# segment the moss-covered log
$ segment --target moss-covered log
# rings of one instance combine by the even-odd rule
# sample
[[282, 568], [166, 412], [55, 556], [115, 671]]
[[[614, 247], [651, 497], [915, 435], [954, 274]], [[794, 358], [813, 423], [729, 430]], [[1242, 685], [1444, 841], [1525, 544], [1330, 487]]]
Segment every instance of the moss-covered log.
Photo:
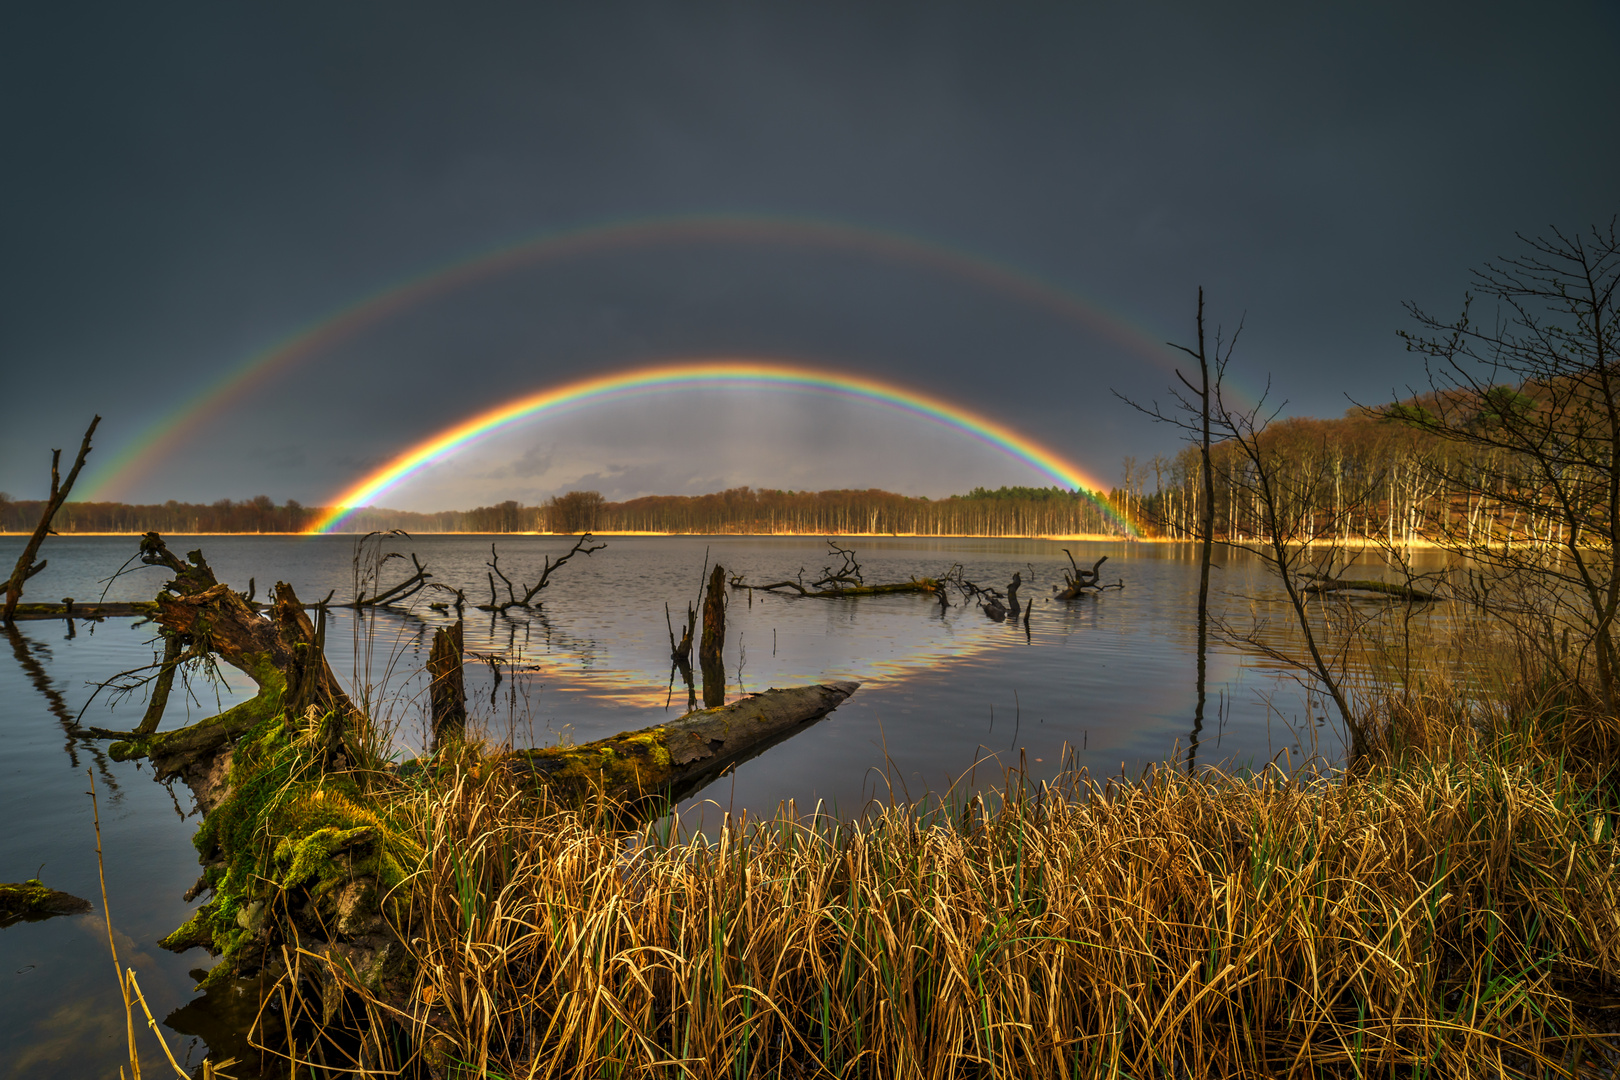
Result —
[[79, 914], [92, 910], [90, 902], [70, 894], [49, 888], [36, 878], [19, 883], [0, 883], [0, 928], [25, 920], [37, 920], [60, 915]]
[[221, 787], [230, 773], [229, 749], [238, 738], [266, 719], [289, 711], [301, 713], [310, 708], [331, 719], [338, 733], [357, 713], [324, 658], [322, 637], [289, 584], [278, 583], [266, 612], [217, 580], [200, 551], [191, 551], [184, 562], [172, 554], [157, 533], [148, 533], [141, 542], [142, 561], [170, 569], [176, 576], [157, 594], [152, 617], [171, 639], [184, 643], [194, 655], [211, 655], [247, 674], [259, 689], [255, 697], [219, 715], [174, 731], [134, 735], [114, 743], [108, 750], [117, 761], [150, 757], [160, 782], [178, 778], [189, 784], [205, 814], [222, 796]]
[[694, 792], [732, 766], [757, 755], [831, 712], [854, 692], [859, 683], [839, 682], [771, 690], [722, 706], [692, 712], [672, 721], [579, 746], [519, 750], [506, 759], [508, 767], [526, 773], [566, 804], [583, 804], [599, 793], [633, 804], [650, 800], [677, 800]]
[[307, 705], [352, 716], [355, 710], [319, 650], [318, 632], [289, 584], [277, 583], [266, 619], [244, 596], [219, 583], [199, 550], [191, 552], [184, 563], [171, 554], [155, 532], [144, 536], [141, 547], [143, 561], [171, 569], [177, 576], [157, 595], [155, 620], [167, 632], [183, 636], [247, 675], [263, 690], [292, 691], [297, 698], [286, 703], [290, 707]]
[[[258, 695], [217, 716], [172, 731], [94, 734], [121, 737], [110, 749], [115, 759], [148, 758], [159, 781], [181, 779], [191, 788], [204, 817], [194, 841], [205, 872], [187, 897], [210, 894], [193, 918], [161, 942], [177, 952], [201, 946], [222, 957], [208, 981], [277, 967], [287, 941], [341, 960], [370, 989], [390, 998], [410, 960], [399, 933], [410, 921], [413, 873], [422, 857], [413, 820], [421, 777], [387, 762], [363, 736], [366, 722], [341, 689], [323, 656], [324, 615], [313, 625], [290, 587], [279, 583], [267, 608], [219, 583], [199, 550], [178, 560], [154, 533], [142, 539], [142, 558], [174, 572], [157, 599], [153, 617], [170, 640], [185, 643], [187, 658], [213, 656], [246, 673], [258, 686]], [[494, 762], [552, 801], [584, 806], [597, 792], [643, 812], [678, 798], [831, 712], [856, 689], [853, 682], [770, 691], [584, 746], [529, 750], [497, 755]], [[442, 737], [443, 747], [422, 765], [433, 770], [485, 769], [487, 751]], [[444, 674], [459, 668], [460, 636], [452, 633], [435, 645]]]

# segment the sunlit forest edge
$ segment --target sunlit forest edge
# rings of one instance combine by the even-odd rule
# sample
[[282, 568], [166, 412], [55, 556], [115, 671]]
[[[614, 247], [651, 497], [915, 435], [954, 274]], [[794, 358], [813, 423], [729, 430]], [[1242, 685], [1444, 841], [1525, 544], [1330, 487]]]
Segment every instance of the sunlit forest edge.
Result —
[[[878, 490], [795, 491], [740, 487], [703, 495], [647, 496], [614, 503], [594, 491], [569, 491], [532, 506], [509, 500], [495, 505], [424, 513], [366, 506], [349, 516], [342, 531], [404, 530], [413, 533], [628, 533], [794, 535], [1122, 536], [1124, 520], [1141, 539], [1193, 539], [1202, 508], [1198, 448], [1189, 444], [1170, 457], [1124, 458], [1121, 483], [1106, 492], [1028, 487], [980, 488], [939, 500]], [[1273, 423], [1263, 434], [1267, 452], [1297, 474], [1287, 488], [1305, 502], [1306, 534], [1314, 518], [1340, 542], [1367, 540], [1410, 545], [1440, 526], [1470, 536], [1559, 542], [1557, 514], [1537, 514], [1522, 496], [1534, 480], [1528, 464], [1521, 482], [1474, 446], [1441, 437], [1423, 426], [1426, 404], [1418, 399], [1387, 410], [1355, 410], [1337, 419], [1294, 418]], [[55, 518], [60, 533], [140, 534], [149, 531], [186, 534], [300, 533], [322, 519], [329, 509], [259, 495], [249, 499], [139, 505], [110, 502], [69, 502]], [[1216, 536], [1229, 541], [1261, 539], [1266, 533], [1245, 458], [1230, 441], [1214, 444]], [[30, 532], [44, 504], [0, 493], [0, 533]], [[1493, 501], [1478, 481], [1487, 473], [1514, 490]], [[1487, 398], [1478, 403], [1479, 423], [1489, 423], [1492, 409], [1514, 404]]]

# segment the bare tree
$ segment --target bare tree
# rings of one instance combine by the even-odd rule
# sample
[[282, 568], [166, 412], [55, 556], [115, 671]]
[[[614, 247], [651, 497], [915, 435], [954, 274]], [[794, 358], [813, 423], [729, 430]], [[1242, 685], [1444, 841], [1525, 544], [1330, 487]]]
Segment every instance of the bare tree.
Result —
[[55, 514], [66, 501], [91, 449], [91, 440], [101, 418], [95, 415], [85, 433], [73, 465], [65, 481], [60, 478], [59, 470], [61, 449], [52, 449], [52, 459], [50, 496], [43, 509], [38, 523], [17, 562], [6, 584], [4, 607], [0, 620], [7, 624], [12, 623], [26, 581], [43, 570], [47, 564], [45, 560], [33, 562], [46, 536], [55, 531], [50, 527]]
[[[1371, 748], [1366, 727], [1346, 688], [1349, 655], [1358, 625], [1354, 612], [1342, 606], [1332, 612], [1320, 605], [1313, 611], [1312, 602], [1324, 593], [1306, 582], [1332, 580], [1343, 561], [1336, 540], [1338, 529], [1321, 530], [1318, 517], [1333, 479], [1327, 453], [1311, 459], [1290, 459], [1265, 437], [1267, 427], [1284, 405], [1267, 406], [1268, 389], [1254, 406], [1243, 407], [1229, 401], [1225, 392], [1225, 374], [1239, 333], [1235, 333], [1223, 353], [1218, 336], [1211, 418], [1215, 429], [1239, 451], [1239, 460], [1246, 465], [1235, 477], [1239, 493], [1254, 506], [1258, 535], [1252, 544], [1239, 544], [1258, 555], [1283, 587], [1306, 656], [1272, 644], [1260, 624], [1243, 633], [1218, 620], [1221, 631], [1306, 674], [1313, 685], [1333, 702], [1349, 740], [1348, 755], [1352, 765], [1366, 757]], [[1332, 615], [1349, 616], [1351, 625], [1323, 623], [1327, 635], [1318, 634], [1318, 621]], [[1323, 533], [1329, 538], [1322, 543], [1312, 544]]]
[[[1347, 736], [1349, 759], [1356, 763], [1371, 750], [1365, 726], [1346, 689], [1346, 675], [1357, 616], [1342, 605], [1332, 613], [1341, 617], [1334, 626], [1319, 598], [1335, 589], [1312, 589], [1309, 583], [1337, 579], [1345, 563], [1335, 540], [1341, 531], [1334, 522], [1324, 529], [1320, 518], [1337, 481], [1328, 447], [1307, 455], [1287, 454], [1266, 431], [1283, 406], [1266, 404], [1269, 391], [1251, 406], [1237, 404], [1227, 394], [1225, 377], [1243, 327], [1241, 323], [1229, 339], [1217, 328], [1212, 347], [1206, 335], [1203, 291], [1199, 289], [1196, 347], [1173, 346], [1199, 362], [1198, 384], [1177, 371], [1183, 389], [1171, 388], [1173, 407], [1145, 406], [1117, 395], [1146, 415], [1182, 429], [1199, 446], [1204, 498], [1199, 517], [1201, 560], [1199, 600], [1199, 698], [1193, 737], [1195, 745], [1202, 726], [1208, 629], [1257, 649], [1300, 673], [1307, 683], [1333, 702]], [[1243, 630], [1209, 613], [1209, 573], [1214, 535], [1214, 483], [1211, 448], [1217, 440], [1232, 452], [1228, 478], [1230, 506], [1246, 505], [1253, 516], [1251, 542], [1242, 541], [1230, 525], [1222, 543], [1256, 553], [1281, 584], [1304, 655], [1277, 643], [1262, 620]], [[1346, 503], [1341, 489], [1337, 504]]]
[[[1430, 528], [1442, 543], [1471, 561], [1468, 591], [1479, 605], [1503, 617], [1544, 664], [1576, 680], [1594, 670], [1604, 704], [1611, 713], [1620, 712], [1620, 639], [1614, 626], [1620, 609], [1620, 329], [1614, 304], [1620, 283], [1620, 235], [1614, 221], [1581, 233], [1520, 237], [1522, 251], [1476, 269], [1461, 315], [1448, 322], [1408, 303], [1419, 330], [1403, 334], [1408, 350], [1424, 356], [1427, 389], [1380, 411], [1384, 416], [1443, 438], [1472, 452], [1429, 463], [1447, 489], [1463, 496], [1463, 513], [1443, 512]], [[1490, 319], [1475, 318], [1475, 294], [1497, 303]]]
[[1209, 622], [1209, 585], [1214, 537], [1214, 475], [1211, 453], [1212, 405], [1214, 400], [1210, 376], [1210, 357], [1206, 347], [1204, 316], [1204, 293], [1202, 287], [1198, 289], [1196, 319], [1197, 349], [1169, 343], [1199, 363], [1199, 382], [1196, 387], [1178, 368], [1175, 375], [1187, 392], [1171, 387], [1173, 407], [1168, 413], [1155, 402], [1147, 408], [1115, 392], [1115, 396], [1157, 421], [1170, 423], [1185, 432], [1198, 446], [1203, 493], [1198, 522], [1198, 537], [1200, 544], [1200, 575], [1197, 617], [1197, 678], [1194, 726], [1190, 741], [1189, 768], [1193, 768], [1206, 705], [1207, 646]]

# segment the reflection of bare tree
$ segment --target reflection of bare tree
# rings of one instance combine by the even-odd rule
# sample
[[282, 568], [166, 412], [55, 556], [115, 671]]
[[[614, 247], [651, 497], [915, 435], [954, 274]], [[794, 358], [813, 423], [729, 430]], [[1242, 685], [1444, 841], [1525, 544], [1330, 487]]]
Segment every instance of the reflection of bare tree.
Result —
[[94, 742], [80, 736], [76, 717], [59, 691], [54, 687], [46, 670], [37, 653], [46, 649], [43, 645], [33, 642], [12, 622], [2, 625], [14, 656], [31, 683], [46, 699], [49, 710], [62, 726], [65, 738], [64, 750], [73, 769], [81, 768], [77, 752], [82, 747], [91, 755], [98, 771], [111, 790], [117, 790], [118, 784], [110, 771], [104, 754]]

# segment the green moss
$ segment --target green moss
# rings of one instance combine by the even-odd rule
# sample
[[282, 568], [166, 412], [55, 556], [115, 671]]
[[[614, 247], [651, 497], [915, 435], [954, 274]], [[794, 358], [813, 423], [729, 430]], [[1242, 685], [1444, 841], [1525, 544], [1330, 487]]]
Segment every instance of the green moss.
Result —
[[31, 920], [47, 918], [56, 915], [79, 913], [90, 910], [91, 904], [83, 899], [46, 887], [38, 878], [19, 883], [0, 883], [0, 926], [26, 919]]
[[280, 716], [286, 686], [285, 679], [266, 652], [250, 656], [249, 673], [261, 689], [256, 696], [217, 715], [187, 726], [134, 739], [112, 743], [107, 751], [113, 760], [120, 761], [178, 753], [220, 737], [216, 732], [224, 732], [225, 740]]
[[552, 795], [575, 804], [583, 804], [600, 791], [617, 798], [634, 798], [663, 789], [669, 784], [672, 773], [672, 761], [666, 745], [667, 729], [659, 726], [628, 733], [582, 747], [554, 747], [523, 750], [514, 755], [530, 762]]
[[[203, 859], [211, 864], [206, 877], [215, 894], [212, 900], [170, 938], [177, 943], [200, 944], [204, 929], [211, 949], [225, 958], [221, 966], [228, 971], [236, 954], [256, 939], [260, 912], [301, 907], [307, 896], [319, 903], [337, 887], [357, 878], [374, 878], [382, 895], [402, 883], [421, 855], [414, 841], [388, 819], [386, 793], [367, 789], [367, 784], [391, 781], [355, 773], [327, 771], [324, 766], [325, 731], [332, 718], [311, 712], [304, 717], [286, 717], [277, 708], [252, 725], [235, 743], [227, 797], [208, 814], [192, 841]], [[279, 705], [279, 685], [248, 704], [266, 712]], [[301, 893], [288, 904], [282, 898], [295, 889]]]
[[211, 922], [211, 904], [204, 904], [186, 923], [158, 942], [161, 947], [171, 951], [182, 952], [193, 947], [205, 947], [213, 951], [214, 938]]

